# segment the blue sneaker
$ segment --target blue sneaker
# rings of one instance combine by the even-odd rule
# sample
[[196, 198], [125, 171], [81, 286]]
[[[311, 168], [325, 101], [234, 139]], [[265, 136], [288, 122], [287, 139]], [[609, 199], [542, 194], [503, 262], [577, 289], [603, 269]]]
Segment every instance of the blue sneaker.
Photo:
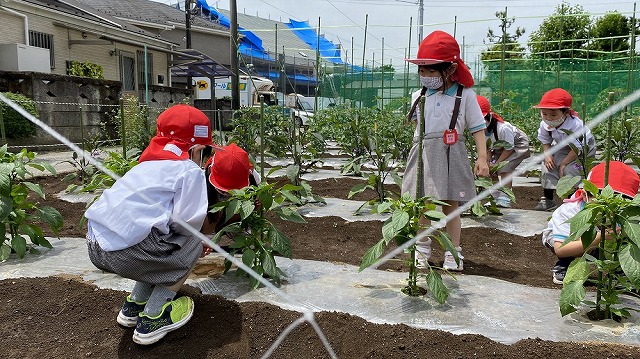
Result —
[[143, 312], [144, 308], [146, 304], [146, 301], [142, 302], [136, 302], [132, 300], [128, 295], [122, 308], [119, 312], [117, 318], [117, 323], [125, 327], [135, 327], [140, 313]]
[[194, 305], [193, 301], [190, 297], [184, 296], [167, 303], [163, 305], [161, 313], [157, 317], [152, 317], [140, 312], [133, 336], [133, 341], [138, 344], [145, 345], [149, 345], [155, 343], [164, 337], [166, 334], [183, 326], [191, 319], [194, 309]]

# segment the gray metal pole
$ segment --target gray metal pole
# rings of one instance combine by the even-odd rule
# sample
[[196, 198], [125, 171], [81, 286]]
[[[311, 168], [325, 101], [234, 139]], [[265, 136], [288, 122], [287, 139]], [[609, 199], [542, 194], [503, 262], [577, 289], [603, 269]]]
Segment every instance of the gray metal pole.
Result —
[[230, 0], [230, 10], [231, 20], [230, 22], [231, 38], [230, 44], [231, 48], [231, 81], [232, 87], [231, 91], [232, 95], [232, 109], [233, 111], [241, 109], [240, 108], [239, 73], [239, 55], [238, 51], [239, 43], [238, 29], [237, 14], [237, 5], [236, 0]]

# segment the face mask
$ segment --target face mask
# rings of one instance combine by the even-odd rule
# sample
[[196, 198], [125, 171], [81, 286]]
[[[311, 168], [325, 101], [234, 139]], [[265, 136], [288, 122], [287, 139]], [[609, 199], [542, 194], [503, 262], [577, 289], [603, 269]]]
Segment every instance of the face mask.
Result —
[[549, 120], [543, 120], [544, 123], [551, 127], [557, 128], [558, 127], [565, 121], [565, 118], [564, 118], [557, 120], [553, 121]]
[[422, 85], [428, 89], [436, 90], [442, 87], [443, 85], [443, 80], [441, 76], [432, 77], [426, 76], [420, 76], [420, 78]]

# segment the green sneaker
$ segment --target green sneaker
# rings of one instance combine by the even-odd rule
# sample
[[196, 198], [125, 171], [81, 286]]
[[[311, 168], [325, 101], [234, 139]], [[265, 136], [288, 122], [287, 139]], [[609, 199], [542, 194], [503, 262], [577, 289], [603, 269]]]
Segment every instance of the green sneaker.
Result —
[[132, 300], [128, 295], [122, 308], [119, 312], [117, 318], [117, 323], [125, 327], [135, 327], [140, 313], [143, 312], [144, 308], [146, 304], [146, 301], [142, 302], [136, 302]]
[[157, 317], [150, 317], [143, 313], [140, 313], [133, 336], [133, 341], [138, 344], [145, 345], [149, 345], [155, 343], [161, 339], [169, 332], [178, 329], [187, 323], [193, 315], [194, 307], [193, 301], [190, 297], [184, 296], [167, 303], [162, 307], [162, 311]]

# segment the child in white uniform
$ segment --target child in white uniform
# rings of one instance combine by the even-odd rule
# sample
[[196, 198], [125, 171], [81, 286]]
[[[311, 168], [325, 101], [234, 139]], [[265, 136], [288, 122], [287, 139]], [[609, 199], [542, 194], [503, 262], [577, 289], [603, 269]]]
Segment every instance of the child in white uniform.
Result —
[[96, 267], [136, 281], [134, 288], [117, 316], [117, 322], [126, 327], [135, 327], [133, 342], [144, 345], [155, 343], [168, 333], [186, 324], [193, 314], [194, 306], [192, 299], [187, 297], [174, 298], [194, 266], [196, 261], [203, 253], [203, 246], [200, 240], [177, 221], [181, 220], [199, 231], [208, 212], [204, 171], [189, 156], [190, 150], [212, 145], [210, 120], [199, 109], [185, 105], [176, 105], [161, 113], [157, 123], [157, 133], [140, 157], [139, 164], [135, 166], [101, 195], [99, 199], [87, 209], [85, 216], [88, 220], [87, 238], [89, 257]]
[[[506, 161], [507, 163], [499, 169], [497, 174], [495, 174], [494, 179], [498, 179], [504, 187], [512, 189], [512, 181], [502, 181], [502, 178], [509, 176], [524, 159], [530, 157], [529, 140], [526, 134], [521, 130], [509, 123], [505, 121], [497, 114], [491, 111], [489, 100], [483, 96], [477, 95], [478, 102], [487, 127], [485, 132], [488, 142], [487, 146], [488, 153], [487, 157], [491, 165], [496, 165]], [[507, 208], [511, 207], [510, 198], [497, 190], [494, 195], [497, 207]], [[493, 145], [498, 141], [503, 141], [508, 144], [503, 147], [493, 148]]]
[[[422, 178], [417, 178], [419, 134], [419, 128], [416, 127], [412, 148], [409, 155], [402, 185], [402, 193], [410, 192], [414, 198], [426, 195], [445, 202], [449, 205], [442, 208], [445, 216], [457, 209], [459, 201], [468, 201], [476, 195], [473, 175], [489, 176], [486, 154], [486, 146], [484, 132], [485, 124], [472, 87], [474, 82], [470, 72], [460, 57], [459, 45], [451, 35], [441, 31], [434, 31], [425, 38], [420, 45], [417, 58], [406, 60], [417, 65], [423, 87], [421, 91], [414, 93], [412, 110], [408, 117], [413, 118], [414, 112], [424, 130], [422, 158], [424, 169]], [[460, 215], [447, 222], [446, 230], [458, 252], [460, 260], [458, 265], [449, 250], [445, 253], [443, 268], [460, 271], [464, 269], [460, 236], [461, 230]], [[472, 169], [464, 142], [463, 132], [466, 128], [472, 133], [478, 154], [478, 159]], [[430, 257], [431, 240], [428, 239], [417, 243], [416, 265], [423, 266]], [[423, 121], [417, 105], [421, 96], [425, 96], [425, 121]], [[420, 182], [423, 193], [416, 194], [417, 184]], [[426, 226], [430, 223], [422, 217], [420, 222]]]
[[[600, 240], [599, 234], [589, 247], [585, 249], [580, 240], [569, 242], [563, 246], [564, 241], [570, 236], [570, 225], [568, 221], [580, 211], [588, 201], [585, 190], [578, 189], [571, 199], [565, 200], [563, 204], [554, 211], [546, 229], [542, 232], [542, 243], [559, 258], [553, 269], [553, 283], [562, 284], [568, 267], [573, 260], [596, 247]], [[630, 199], [636, 196], [640, 183], [640, 178], [634, 169], [619, 161], [610, 161], [608, 184], [615, 191]], [[604, 181], [605, 163], [600, 163], [591, 170], [587, 179], [600, 189], [604, 188]]]
[[[588, 157], [594, 158], [596, 151], [595, 139], [588, 128], [585, 128], [583, 121], [579, 118], [577, 113], [571, 109], [572, 97], [568, 92], [560, 88], [556, 88], [549, 91], [544, 94], [539, 104], [533, 108], [539, 108], [542, 119], [538, 132], [538, 138], [542, 144], [545, 156], [542, 168], [541, 182], [544, 196], [534, 210], [547, 211], [554, 210], [557, 206], [554, 200], [554, 192], [559, 179], [566, 175], [583, 177], [582, 170], [583, 163], [577, 161], [578, 156], [585, 152]], [[552, 155], [548, 154], [553, 147], [571, 134], [582, 130], [584, 127], [586, 131], [583, 135], [573, 141], [573, 145], [579, 150], [577, 154], [568, 144]]]

